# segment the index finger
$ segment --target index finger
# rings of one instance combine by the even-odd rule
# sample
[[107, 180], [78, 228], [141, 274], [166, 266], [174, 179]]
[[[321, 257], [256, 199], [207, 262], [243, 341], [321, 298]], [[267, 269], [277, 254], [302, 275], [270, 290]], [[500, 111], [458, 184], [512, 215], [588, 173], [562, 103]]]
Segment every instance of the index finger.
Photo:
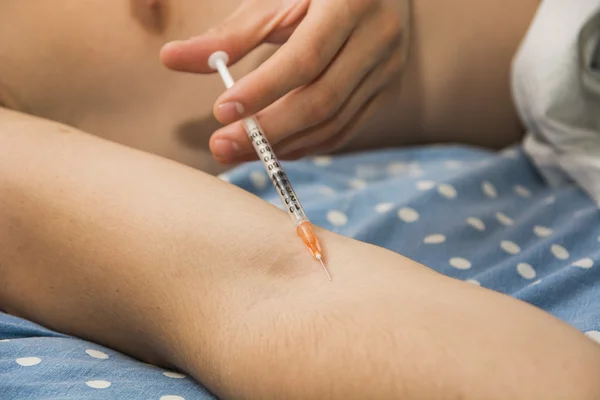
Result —
[[269, 42], [284, 38], [287, 30], [293, 27], [293, 23], [305, 13], [308, 2], [304, 0], [292, 1], [290, 6], [282, 8], [280, 2], [269, 0], [246, 0], [226, 19], [205, 34], [186, 40], [175, 41], [168, 43], [161, 49], [160, 56], [161, 60], [168, 68], [178, 71], [198, 73], [214, 73], [213, 69], [208, 66], [207, 61], [210, 55], [217, 51], [226, 51], [230, 57], [230, 64], [234, 64], [263, 42]]

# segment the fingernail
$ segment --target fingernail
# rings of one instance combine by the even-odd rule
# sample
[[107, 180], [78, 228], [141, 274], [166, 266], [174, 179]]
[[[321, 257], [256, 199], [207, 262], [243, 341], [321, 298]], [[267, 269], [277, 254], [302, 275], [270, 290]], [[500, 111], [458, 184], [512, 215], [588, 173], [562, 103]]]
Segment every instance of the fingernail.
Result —
[[226, 124], [233, 122], [239, 119], [244, 112], [244, 108], [242, 104], [238, 102], [230, 102], [219, 105], [217, 108], [217, 113], [216, 117], [221, 123]]
[[212, 144], [211, 148], [213, 153], [216, 157], [225, 159], [232, 158], [239, 154], [241, 147], [237, 142], [227, 139], [216, 139]]

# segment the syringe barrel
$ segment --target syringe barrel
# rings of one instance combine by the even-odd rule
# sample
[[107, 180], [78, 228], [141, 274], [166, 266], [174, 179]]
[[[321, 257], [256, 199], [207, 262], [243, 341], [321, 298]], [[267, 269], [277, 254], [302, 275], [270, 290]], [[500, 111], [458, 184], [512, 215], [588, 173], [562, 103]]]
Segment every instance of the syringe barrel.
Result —
[[309, 221], [288, 178], [275, 154], [273, 149], [258, 122], [254, 117], [250, 117], [243, 120], [246, 133], [277, 192], [288, 214], [296, 226]]

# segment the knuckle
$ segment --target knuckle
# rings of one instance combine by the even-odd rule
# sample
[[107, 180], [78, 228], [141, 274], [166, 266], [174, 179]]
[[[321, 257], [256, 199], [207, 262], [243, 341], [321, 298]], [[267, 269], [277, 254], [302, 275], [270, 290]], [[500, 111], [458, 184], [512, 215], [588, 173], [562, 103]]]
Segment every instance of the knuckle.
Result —
[[310, 82], [316, 78], [321, 72], [321, 50], [317, 45], [313, 44], [298, 52], [297, 51], [291, 52], [291, 56], [292, 64], [289, 66], [294, 69], [294, 73], [297, 79], [305, 84]]
[[310, 137], [306, 144], [306, 147], [311, 149], [318, 148], [322, 147], [336, 135], [338, 131], [329, 126], [315, 131]]
[[332, 153], [337, 151], [343, 148], [346, 143], [347, 139], [345, 134], [341, 133], [340, 134], [317, 147], [315, 150], [321, 153]]
[[329, 112], [317, 101], [313, 101], [309, 107], [310, 117], [313, 121], [321, 122], [327, 119]]
[[404, 61], [405, 61], [403, 57], [393, 57], [386, 69], [385, 73], [391, 77], [393, 77], [397, 75], [401, 72], [403, 71], [405, 63]]
[[386, 13], [382, 15], [380, 23], [380, 33], [384, 41], [396, 41], [401, 38], [403, 30], [403, 20], [401, 16], [397, 13]]
[[309, 84], [317, 77], [319, 73], [318, 68], [318, 64], [319, 64], [317, 59], [312, 57], [307, 57], [298, 64], [300, 71], [299, 76], [301, 80], [302, 84]]
[[322, 50], [316, 44], [312, 44], [314, 45], [309, 46], [304, 53], [302, 61], [297, 65], [300, 65], [303, 70], [307, 80], [311, 80], [320, 74], [321, 70], [321, 66]]
[[382, 68], [380, 72], [379, 77], [380, 86], [384, 87], [389, 81], [393, 80], [395, 81], [401, 78], [405, 65], [404, 58], [400, 55], [394, 55]]
[[335, 138], [344, 132], [344, 128], [348, 125], [349, 120], [340, 115], [328, 124], [328, 126], [324, 128], [324, 133], [323, 137], [327, 138], [327, 141], [335, 140]]
[[314, 131], [307, 137], [302, 141], [302, 147], [305, 152], [310, 152], [312, 148], [313, 148], [323, 142], [323, 133], [321, 130], [318, 130]]
[[344, 138], [348, 133], [344, 128], [346, 124], [344, 121], [338, 118], [327, 126], [319, 130], [315, 133], [312, 141], [307, 146], [314, 150], [331, 151], [336, 150], [344, 144]]
[[333, 88], [327, 85], [321, 84], [319, 88], [314, 90], [316, 93], [312, 97], [310, 109], [312, 117], [322, 121], [330, 118], [338, 107], [340, 100], [338, 92]]
[[337, 151], [341, 149], [348, 143], [355, 133], [354, 130], [348, 130], [341, 132], [328, 143], [329, 146], [328, 151], [332, 152]]
[[374, 7], [378, 4], [379, 0], [347, 0], [346, 3], [348, 10], [349, 14], [354, 17], [359, 17], [366, 13], [370, 12]]

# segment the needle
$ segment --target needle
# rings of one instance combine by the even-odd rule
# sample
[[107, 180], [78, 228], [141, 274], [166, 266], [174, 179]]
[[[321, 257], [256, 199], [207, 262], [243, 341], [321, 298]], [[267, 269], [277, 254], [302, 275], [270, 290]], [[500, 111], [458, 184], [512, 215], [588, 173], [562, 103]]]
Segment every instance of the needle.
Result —
[[[320, 243], [312, 228], [311, 224], [292, 186], [263, 130], [254, 116], [244, 118], [243, 123], [248, 137], [273, 184], [277, 191], [287, 212], [296, 228], [297, 233], [309, 251], [311, 255], [319, 260], [330, 282], [332, 279], [322, 259]], [[222, 51], [218, 51], [209, 56], [208, 65], [218, 71], [226, 87], [231, 88], [235, 82], [228, 69], [229, 55]]]
[[322, 258], [321, 254], [317, 254], [316, 258], [319, 260], [323, 268], [323, 269], [327, 275], [330, 281], [332, 281], [332, 279], [322, 259]]

